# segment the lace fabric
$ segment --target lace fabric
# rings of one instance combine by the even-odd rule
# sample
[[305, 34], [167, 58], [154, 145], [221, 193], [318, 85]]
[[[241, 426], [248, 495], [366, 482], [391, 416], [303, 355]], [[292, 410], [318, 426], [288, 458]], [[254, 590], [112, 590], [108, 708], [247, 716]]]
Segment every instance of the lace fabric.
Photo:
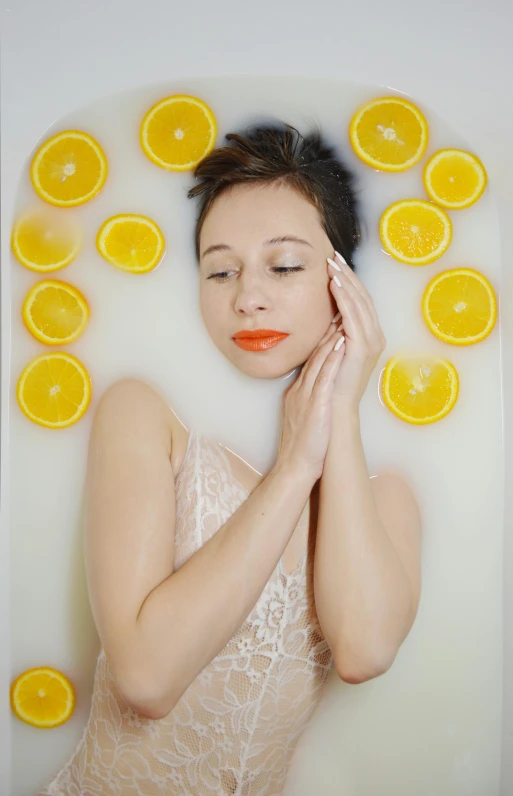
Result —
[[[130, 709], [118, 693], [103, 648], [98, 656], [89, 719], [73, 757], [39, 796], [226, 796], [277, 796], [283, 792], [287, 772], [295, 747], [321, 694], [321, 690], [333, 662], [332, 652], [323, 636], [314, 608], [312, 558], [306, 549], [298, 567], [288, 575], [282, 556], [250, 614], [229, 642], [197, 676], [168, 716], [159, 720], [146, 719]], [[247, 490], [234, 478], [228, 458], [218, 442], [191, 430], [183, 463], [175, 478], [176, 495], [175, 570], [179, 567], [226, 522], [248, 496]]]

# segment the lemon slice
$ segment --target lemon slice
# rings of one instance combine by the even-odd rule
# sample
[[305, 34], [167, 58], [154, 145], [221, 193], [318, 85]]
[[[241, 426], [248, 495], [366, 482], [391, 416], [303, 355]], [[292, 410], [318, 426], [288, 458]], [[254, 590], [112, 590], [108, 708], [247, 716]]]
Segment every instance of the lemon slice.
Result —
[[446, 360], [434, 357], [394, 357], [389, 360], [384, 370], [381, 390], [383, 399], [387, 407], [400, 419], [413, 424], [426, 424], [439, 421], [450, 412], [457, 400], [459, 389], [459, 380], [457, 372], [453, 365]]
[[33, 186], [40, 197], [51, 204], [66, 207], [82, 204], [94, 197], [101, 189], [107, 177], [107, 160], [99, 144], [88, 133], [72, 130], [59, 133], [45, 142], [37, 152], [32, 162], [30, 174]]
[[22, 317], [29, 331], [35, 338], [48, 345], [70, 343], [77, 339], [83, 331], [89, 318], [89, 309], [86, 299], [79, 290], [69, 284], [55, 280], [46, 280], [38, 283], [30, 290], [25, 299], [22, 310]]
[[83, 365], [73, 356], [63, 352], [38, 355], [24, 369], [17, 383], [17, 397], [20, 408], [29, 419], [38, 424], [50, 428], [64, 428], [78, 421], [86, 412], [91, 396], [91, 385], [89, 376]]
[[16, 716], [26, 723], [39, 728], [53, 728], [66, 722], [73, 713], [75, 705], [75, 695], [73, 687], [67, 677], [58, 671], [49, 667], [41, 667], [27, 670], [18, 676], [11, 685], [10, 694], [11, 707]]
[[493, 287], [483, 274], [471, 268], [460, 268], [442, 272], [434, 277], [427, 286], [422, 299], [422, 313], [428, 328], [442, 341], [456, 345], [469, 345], [479, 342], [487, 337], [494, 328], [497, 317], [497, 303]]
[[412, 102], [396, 97], [382, 97], [370, 101], [358, 109], [351, 120], [349, 128], [349, 135], [352, 146], [358, 157], [367, 164], [377, 169], [385, 171], [403, 171], [412, 167], [422, 158], [428, 143], [428, 126], [425, 118], [421, 112]]
[[452, 238], [452, 223], [446, 212], [432, 203], [424, 200], [409, 199], [396, 202], [386, 209], [380, 220], [380, 237], [385, 250], [399, 261], [412, 265], [422, 265], [430, 263], [443, 255], [450, 245]]
[[164, 169], [179, 171], [191, 170], [213, 149], [217, 133], [216, 119], [211, 109], [201, 100], [195, 97], [186, 95], [173, 95], [158, 102], [146, 113], [141, 124], [140, 139], [143, 150], [152, 161]]
[[164, 253], [165, 245], [164, 237], [158, 225], [152, 220], [144, 216], [124, 214], [112, 217], [106, 220], [98, 232], [96, 242], [99, 253], [111, 264], [122, 270], [134, 273], [145, 273], [154, 269], [160, 261]]
[[449, 209], [461, 209], [466, 208], [478, 201], [485, 189], [487, 182], [487, 173], [481, 161], [474, 155], [469, 152], [457, 149], [444, 149], [435, 153], [429, 160], [425, 167], [423, 177], [425, 189], [432, 200]]
[[79, 252], [82, 244], [82, 235], [77, 225], [62, 215], [63, 211], [52, 211], [44, 209], [26, 213], [16, 221], [12, 231], [11, 242], [12, 249], [18, 261], [27, 268], [33, 271], [44, 273], [58, 270], [69, 265]]

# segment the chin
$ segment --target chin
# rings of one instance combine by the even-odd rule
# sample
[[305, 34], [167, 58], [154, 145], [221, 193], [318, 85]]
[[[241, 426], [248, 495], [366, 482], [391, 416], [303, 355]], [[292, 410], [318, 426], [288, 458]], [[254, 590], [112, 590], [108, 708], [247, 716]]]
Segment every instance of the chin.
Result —
[[289, 376], [301, 364], [289, 361], [285, 361], [282, 357], [276, 357], [272, 360], [270, 356], [265, 356], [268, 352], [252, 352], [241, 350], [239, 356], [235, 357], [230, 355], [229, 359], [236, 368], [251, 378], [265, 379], [270, 380], [281, 379]]

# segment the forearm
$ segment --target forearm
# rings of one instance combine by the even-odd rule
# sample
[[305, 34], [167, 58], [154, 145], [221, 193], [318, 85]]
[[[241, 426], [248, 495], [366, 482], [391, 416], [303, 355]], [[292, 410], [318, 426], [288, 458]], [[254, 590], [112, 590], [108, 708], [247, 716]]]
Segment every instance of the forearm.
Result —
[[237, 631], [253, 608], [278, 562], [295, 528], [315, 482], [312, 478], [298, 468], [277, 464], [225, 524], [194, 554], [178, 569], [149, 594], [142, 607], [136, 625], [134, 645], [139, 657], [138, 666], [153, 685], [159, 713], [167, 714], [190, 684], [207, 664], [220, 652]]
[[338, 671], [347, 674], [380, 671], [387, 667], [410, 626], [412, 604], [411, 589], [404, 566], [382, 524], [376, 508], [361, 439], [358, 409], [350, 410], [335, 403], [332, 432], [320, 484], [319, 512], [314, 573], [315, 596], [318, 615], [325, 635], [333, 651]]

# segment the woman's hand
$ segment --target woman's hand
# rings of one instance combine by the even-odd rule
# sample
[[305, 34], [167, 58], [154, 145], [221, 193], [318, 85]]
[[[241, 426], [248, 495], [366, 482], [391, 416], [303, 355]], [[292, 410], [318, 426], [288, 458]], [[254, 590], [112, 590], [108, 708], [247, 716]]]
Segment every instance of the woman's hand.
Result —
[[[370, 376], [386, 346], [386, 340], [379, 322], [373, 300], [365, 288], [339, 253], [335, 252], [336, 261], [328, 259], [328, 271], [331, 278], [330, 289], [340, 311], [342, 328], [345, 340], [342, 345], [343, 359], [337, 373], [333, 389], [333, 399], [357, 408], [369, 382]], [[340, 286], [336, 284], [335, 277], [339, 280]], [[335, 266], [339, 265], [340, 271]]]
[[341, 338], [341, 333], [336, 330], [337, 324], [330, 323], [328, 329], [304, 364], [297, 378], [283, 393], [279, 450], [277, 460], [290, 464], [299, 465], [315, 481], [321, 477], [331, 432], [333, 395], [333, 386], [341, 362], [342, 350], [335, 350], [335, 345]]

